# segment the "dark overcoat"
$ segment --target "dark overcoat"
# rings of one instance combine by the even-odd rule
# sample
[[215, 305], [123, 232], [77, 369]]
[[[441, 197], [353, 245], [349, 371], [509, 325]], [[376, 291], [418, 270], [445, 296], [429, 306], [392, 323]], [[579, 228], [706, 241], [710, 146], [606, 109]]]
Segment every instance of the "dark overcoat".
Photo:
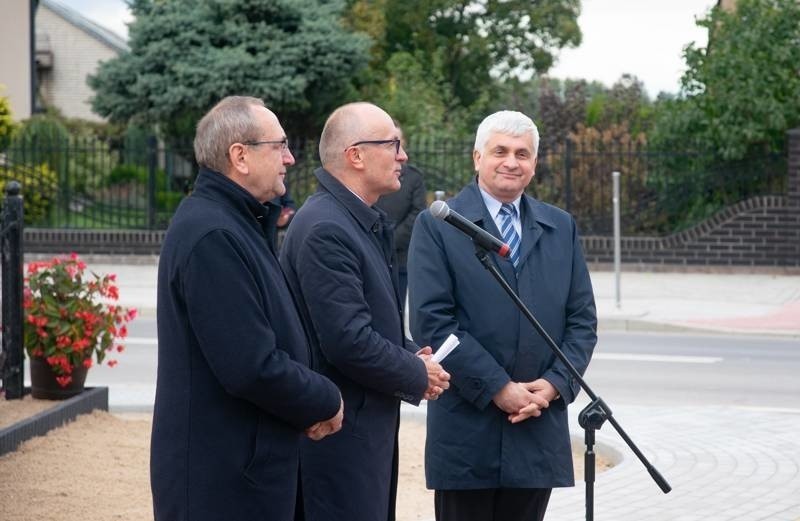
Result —
[[[580, 387], [476, 257], [473, 243], [467, 236], [444, 221], [435, 219], [427, 210], [421, 213], [414, 228], [409, 255], [410, 317], [412, 336], [419, 343], [429, 343], [435, 348], [451, 333], [460, 338], [460, 345], [442, 363], [451, 376], [451, 389], [427, 407], [426, 476], [429, 489], [544, 488], [574, 485], [566, 405], [573, 401]], [[491, 254], [502, 274], [577, 369], [585, 371], [596, 342], [596, 313], [592, 289], [574, 221], [568, 213], [524, 195], [521, 200], [522, 237], [518, 278], [510, 261]], [[509, 381], [525, 382], [545, 377], [561, 394], [541, 416], [513, 425], [491, 399]], [[500, 238], [500, 234], [483, 201], [476, 181], [448, 202], [450, 208]]]
[[223, 174], [201, 169], [192, 195], [181, 204], [169, 227], [160, 256], [158, 280], [158, 370], [151, 447], [151, 483], [156, 520], [254, 520], [287, 521], [293, 519], [298, 479], [299, 444], [303, 429], [335, 415], [340, 405], [339, 391], [331, 381], [309, 369], [309, 347], [300, 319], [274, 252], [272, 235], [280, 207], [262, 204]]
[[289, 229], [281, 249], [281, 262], [292, 290], [297, 295], [302, 315], [312, 329], [313, 367], [333, 380], [340, 388], [345, 404], [344, 424], [341, 431], [318, 442], [303, 442], [301, 449], [301, 471], [306, 521], [383, 521], [394, 518], [399, 399], [418, 404], [427, 387], [427, 373], [423, 362], [415, 355], [416, 345], [405, 339], [393, 265], [392, 231], [381, 211], [368, 206], [324, 169], [316, 171], [320, 187], [298, 211]]

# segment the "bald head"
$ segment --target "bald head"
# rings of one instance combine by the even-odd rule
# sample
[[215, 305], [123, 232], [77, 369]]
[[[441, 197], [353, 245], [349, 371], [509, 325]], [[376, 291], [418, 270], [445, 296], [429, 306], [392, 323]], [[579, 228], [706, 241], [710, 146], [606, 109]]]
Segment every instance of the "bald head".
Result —
[[344, 105], [333, 112], [327, 120], [320, 137], [319, 150], [322, 165], [327, 171], [337, 170], [344, 165], [345, 149], [357, 141], [376, 139], [381, 139], [387, 123], [394, 125], [390, 116], [380, 108], [370, 103], [364, 102], [357, 102]]

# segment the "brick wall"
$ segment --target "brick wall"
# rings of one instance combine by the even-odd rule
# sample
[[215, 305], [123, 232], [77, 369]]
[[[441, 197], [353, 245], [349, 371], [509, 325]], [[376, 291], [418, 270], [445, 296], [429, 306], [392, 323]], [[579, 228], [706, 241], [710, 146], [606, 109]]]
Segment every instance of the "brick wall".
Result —
[[[765, 196], [751, 198], [726, 208], [699, 225], [679, 233], [664, 237], [621, 237], [622, 262], [627, 263], [638, 263], [662, 265], [761, 266], [800, 267], [800, 128], [787, 132], [788, 156], [787, 196]], [[613, 263], [613, 237], [583, 237], [583, 244], [588, 262]]]
[[130, 230], [86, 230], [25, 228], [23, 236], [24, 250], [26, 254], [35, 253], [63, 254], [73, 252], [84, 254], [146, 255], [158, 254], [165, 234], [164, 231]]
[[[800, 267], [800, 207], [790, 204], [789, 198], [784, 196], [767, 196], [752, 198], [728, 207], [701, 224], [679, 233], [664, 237], [621, 237], [622, 262], [627, 263], [674, 265], [754, 266], [781, 266]], [[613, 263], [613, 237], [583, 237], [584, 251], [589, 262], [602, 263]]]

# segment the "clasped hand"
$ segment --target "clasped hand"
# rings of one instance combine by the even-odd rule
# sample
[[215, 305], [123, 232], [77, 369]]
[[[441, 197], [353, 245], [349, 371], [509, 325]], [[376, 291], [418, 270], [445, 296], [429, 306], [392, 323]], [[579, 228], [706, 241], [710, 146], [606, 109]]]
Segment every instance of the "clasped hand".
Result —
[[508, 414], [508, 418], [511, 423], [519, 423], [531, 417], [537, 417], [541, 415], [543, 410], [548, 407], [550, 402], [555, 399], [558, 393], [554, 386], [546, 380], [541, 378], [530, 382], [508, 382], [493, 398], [493, 402], [502, 410]]
[[428, 378], [428, 387], [423, 395], [426, 400], [436, 400], [449, 386], [450, 374], [445, 371], [440, 364], [431, 360], [432, 354], [432, 347], [426, 346], [416, 353], [423, 361], [426, 367]]
[[329, 435], [339, 431], [341, 429], [343, 420], [343, 400], [340, 403], [340, 408], [337, 413], [330, 419], [318, 422], [305, 430], [305, 433], [311, 440], [318, 441]]

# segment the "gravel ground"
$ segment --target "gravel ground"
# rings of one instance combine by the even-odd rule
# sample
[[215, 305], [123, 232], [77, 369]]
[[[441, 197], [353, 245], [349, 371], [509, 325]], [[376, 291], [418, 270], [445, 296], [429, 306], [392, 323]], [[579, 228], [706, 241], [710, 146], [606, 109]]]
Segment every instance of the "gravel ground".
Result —
[[[0, 458], [0, 521], [106, 521], [111, 520], [140, 521], [152, 519], [148, 469], [151, 420], [150, 414], [133, 414], [113, 415], [106, 412], [95, 411], [44, 436], [27, 441], [14, 452]], [[423, 461], [425, 426], [421, 419], [404, 417], [400, 431], [401, 456], [397, 508], [397, 521], [433, 520], [433, 492], [425, 489]], [[52, 406], [52, 402], [29, 399], [7, 402], [0, 397], [0, 428]], [[575, 453], [577, 476], [582, 476], [581, 454]], [[598, 472], [607, 466], [605, 461], [598, 461]]]

